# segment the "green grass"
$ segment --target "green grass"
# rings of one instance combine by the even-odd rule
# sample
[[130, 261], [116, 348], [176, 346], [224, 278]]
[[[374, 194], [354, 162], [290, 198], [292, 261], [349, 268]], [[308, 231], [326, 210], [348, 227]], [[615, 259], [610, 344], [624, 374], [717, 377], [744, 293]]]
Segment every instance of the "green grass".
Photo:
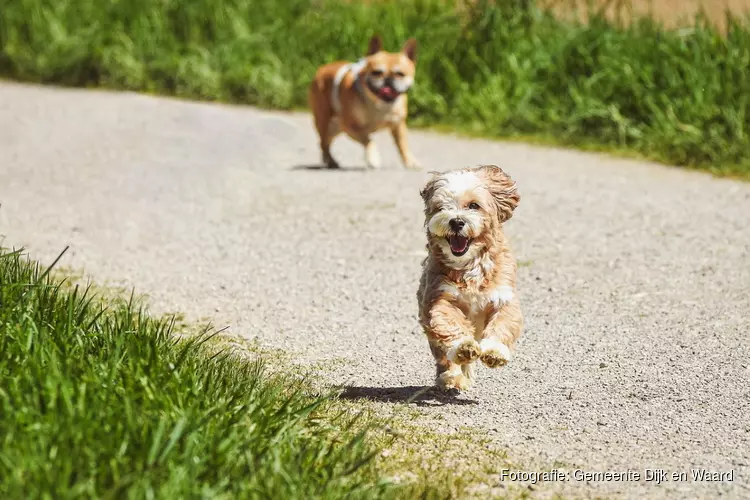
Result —
[[473, 134], [500, 137], [538, 138], [543, 141], [590, 148], [618, 150], [666, 162], [730, 175], [750, 175], [750, 77], [750, 31], [747, 21], [731, 18], [726, 37], [700, 16], [691, 30], [669, 31], [647, 18], [622, 26], [593, 11], [587, 24], [560, 21], [530, 0], [476, 0], [457, 7], [455, 1], [421, 0], [355, 2], [343, 0], [130, 0], [0, 0], [0, 75], [21, 80], [77, 86], [96, 86], [291, 109], [306, 106], [306, 89], [317, 65], [333, 60], [360, 58], [370, 34], [377, 30], [393, 51], [411, 34], [420, 41], [417, 83], [409, 105], [414, 126], [442, 125]]
[[152, 319], [132, 301], [115, 303], [106, 308], [86, 289], [66, 286], [17, 252], [1, 251], [0, 256], [0, 400], [0, 498], [338, 498], [377, 498], [397, 493], [375, 476], [373, 454], [377, 452], [365, 439], [366, 428], [347, 412], [337, 409], [333, 397], [313, 394], [305, 381], [289, 373], [281, 374], [268, 370], [262, 358], [253, 359], [221, 349], [205, 335], [176, 341], [170, 320]]

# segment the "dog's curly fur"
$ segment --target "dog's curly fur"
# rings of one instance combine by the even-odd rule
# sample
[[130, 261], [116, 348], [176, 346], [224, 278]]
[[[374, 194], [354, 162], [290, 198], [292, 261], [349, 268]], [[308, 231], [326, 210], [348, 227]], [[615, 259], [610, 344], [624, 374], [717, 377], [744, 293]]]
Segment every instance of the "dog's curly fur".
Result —
[[443, 173], [435, 173], [420, 192], [424, 202], [428, 255], [425, 259], [417, 297], [420, 311], [420, 323], [426, 335], [437, 366], [436, 385], [444, 389], [468, 389], [474, 381], [474, 364], [477, 359], [490, 368], [500, 367], [510, 361], [515, 342], [522, 333], [523, 317], [516, 291], [516, 263], [501, 227], [512, 215], [520, 200], [515, 182], [499, 167], [490, 164]]

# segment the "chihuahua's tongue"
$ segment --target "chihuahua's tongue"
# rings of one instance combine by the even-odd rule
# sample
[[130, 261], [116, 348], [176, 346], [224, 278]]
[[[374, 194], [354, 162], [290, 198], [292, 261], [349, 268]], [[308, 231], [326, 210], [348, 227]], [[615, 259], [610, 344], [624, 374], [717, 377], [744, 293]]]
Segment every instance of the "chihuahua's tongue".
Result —
[[468, 243], [468, 238], [464, 236], [458, 235], [451, 235], [449, 238], [449, 243], [452, 251], [456, 253], [460, 253], [466, 250]]

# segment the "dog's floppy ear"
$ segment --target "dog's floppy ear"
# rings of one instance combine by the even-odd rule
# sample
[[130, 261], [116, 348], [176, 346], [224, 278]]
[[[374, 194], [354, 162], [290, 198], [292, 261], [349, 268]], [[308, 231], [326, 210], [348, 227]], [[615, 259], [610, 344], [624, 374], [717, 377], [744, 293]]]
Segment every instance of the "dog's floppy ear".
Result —
[[493, 165], [484, 165], [478, 168], [485, 176], [488, 188], [494, 200], [500, 222], [505, 222], [511, 218], [515, 209], [520, 202], [520, 196], [517, 190], [516, 182], [506, 173], [500, 167]]
[[368, 45], [367, 56], [372, 55], [382, 50], [382, 40], [378, 34], [374, 34], [371, 38]]
[[428, 202], [433, 195], [435, 191], [437, 186], [437, 182], [440, 178], [440, 173], [436, 171], [427, 172], [432, 176], [422, 189], [420, 189], [420, 194], [425, 204]]
[[402, 49], [402, 52], [407, 55], [407, 56], [411, 61], [416, 62], [417, 42], [415, 38], [409, 38], [405, 43]]

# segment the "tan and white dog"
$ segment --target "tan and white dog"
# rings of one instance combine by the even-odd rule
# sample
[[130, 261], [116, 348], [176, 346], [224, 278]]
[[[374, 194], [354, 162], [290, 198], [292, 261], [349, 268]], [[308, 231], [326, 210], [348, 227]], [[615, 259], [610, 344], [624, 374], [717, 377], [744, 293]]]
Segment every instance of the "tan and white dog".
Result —
[[414, 83], [417, 41], [412, 38], [407, 41], [400, 52], [392, 53], [382, 50], [382, 40], [376, 35], [371, 38], [366, 57], [355, 63], [340, 61], [327, 64], [319, 68], [309, 89], [309, 102], [313, 112], [316, 128], [319, 136], [323, 163], [331, 168], [338, 168], [338, 164], [331, 155], [330, 149], [332, 141], [342, 131], [364, 146], [366, 165], [371, 168], [379, 168], [381, 159], [371, 136], [374, 132], [386, 128], [390, 129], [405, 167], [419, 169], [419, 164], [409, 150], [407, 139], [407, 93]]
[[511, 358], [515, 342], [523, 330], [523, 318], [516, 290], [517, 265], [502, 229], [503, 223], [510, 219], [520, 200], [516, 184], [500, 167], [490, 165], [435, 174], [420, 192], [424, 202], [428, 255], [425, 259], [417, 297], [420, 311], [420, 323], [426, 335], [437, 366], [436, 384], [439, 388], [465, 390], [474, 382], [474, 363], [478, 360], [492, 368], [504, 366]]

